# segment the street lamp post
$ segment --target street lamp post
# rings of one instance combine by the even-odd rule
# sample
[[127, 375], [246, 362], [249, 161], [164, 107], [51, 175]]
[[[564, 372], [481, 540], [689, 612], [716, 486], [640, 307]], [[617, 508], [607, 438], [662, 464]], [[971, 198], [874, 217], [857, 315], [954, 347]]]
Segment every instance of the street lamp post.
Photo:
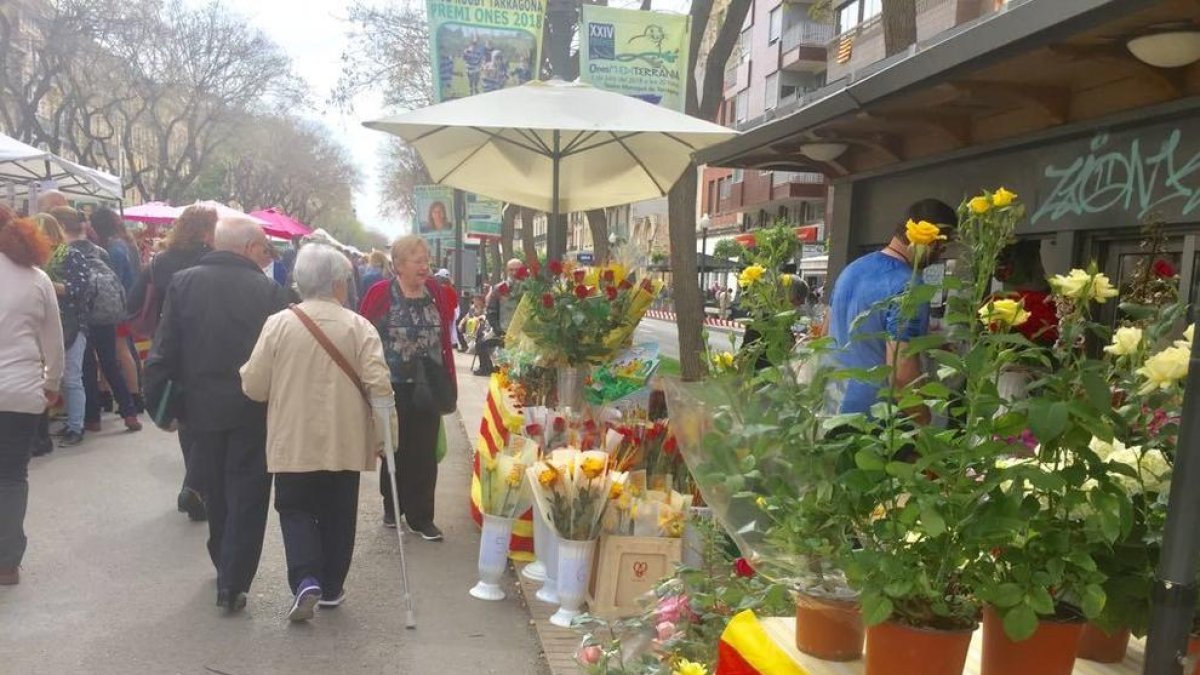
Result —
[[705, 297], [707, 282], [706, 276], [707, 272], [706, 266], [707, 252], [707, 240], [709, 227], [711, 224], [711, 217], [706, 213], [701, 218], [698, 223], [701, 229], [702, 241], [700, 260], [700, 282], [702, 297]]

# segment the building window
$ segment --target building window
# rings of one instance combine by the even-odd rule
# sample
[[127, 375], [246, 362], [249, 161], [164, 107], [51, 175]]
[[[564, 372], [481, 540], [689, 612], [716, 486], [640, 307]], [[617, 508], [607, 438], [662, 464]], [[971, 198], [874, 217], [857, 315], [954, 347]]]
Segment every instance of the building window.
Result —
[[739, 168], [733, 170], [732, 181], [734, 183], [742, 183], [744, 179], [744, 170]]
[[764, 106], [766, 110], [771, 110], [777, 107], [779, 100], [780, 87], [779, 86], [779, 74], [777, 72], [767, 76], [765, 80]]
[[771, 10], [769, 16], [769, 42], [774, 43], [781, 39], [782, 34], [783, 12], [782, 13], [783, 6], [782, 5]]
[[746, 121], [748, 117], [748, 89], [742, 91], [737, 94], [736, 101], [735, 120], [738, 124]]
[[746, 28], [740, 35], [738, 50], [739, 52], [739, 63], [744, 63], [750, 60], [752, 47], [752, 34], [753, 32], [751, 28]]
[[719, 186], [719, 193], [720, 199], [729, 199], [731, 195], [732, 182], [727, 178], [718, 180]]
[[880, 15], [882, 10], [882, 0], [849, 0], [839, 4], [837, 12], [837, 28], [839, 34], [848, 32], [862, 24]]

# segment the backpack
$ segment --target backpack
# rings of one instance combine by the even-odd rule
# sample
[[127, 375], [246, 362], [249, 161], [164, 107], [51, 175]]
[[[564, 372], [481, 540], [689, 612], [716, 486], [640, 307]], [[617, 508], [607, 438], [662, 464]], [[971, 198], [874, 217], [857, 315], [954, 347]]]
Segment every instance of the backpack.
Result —
[[89, 298], [86, 310], [87, 324], [92, 325], [116, 325], [126, 319], [125, 296], [124, 288], [115, 272], [103, 258], [95, 253], [94, 249], [85, 254], [89, 278]]

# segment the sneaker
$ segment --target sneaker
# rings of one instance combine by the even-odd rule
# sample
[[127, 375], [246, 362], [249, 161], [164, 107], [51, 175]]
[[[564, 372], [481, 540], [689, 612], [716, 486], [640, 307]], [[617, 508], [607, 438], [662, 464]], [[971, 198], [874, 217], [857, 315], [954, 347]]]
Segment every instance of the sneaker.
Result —
[[247, 595], [243, 592], [235, 592], [228, 589], [220, 589], [218, 593], [216, 605], [223, 608], [230, 613], [238, 612], [245, 608], [247, 601]]
[[337, 594], [338, 595], [332, 597], [328, 594], [323, 594], [320, 601], [316, 604], [319, 608], [333, 608], [340, 607], [344, 602], [346, 595], [344, 589]]
[[319, 583], [314, 579], [310, 577], [304, 579], [300, 584], [291, 609], [288, 615], [289, 621], [295, 622], [306, 621], [313, 618], [315, 608], [322, 598], [322, 593]]
[[143, 427], [137, 416], [129, 416], [124, 418], [125, 426], [127, 431], [132, 432], [142, 431]]
[[394, 529], [397, 527], [397, 523], [395, 515], [387, 512], [385, 512], [383, 516], [383, 525], [387, 528]]
[[51, 436], [59, 437], [67, 435], [69, 433], [69, 429], [68, 425], [64, 423], [55, 429], [49, 432]]
[[0, 568], [0, 586], [10, 586], [19, 584], [19, 567], [12, 567], [10, 568]]
[[54, 449], [54, 442], [48, 437], [40, 437], [35, 439], [31, 453], [33, 457], [40, 457], [50, 454]]
[[179, 494], [177, 498], [177, 510], [187, 514], [190, 520], [194, 522], [202, 522], [207, 520], [206, 510], [206, 506], [200, 494], [195, 489], [184, 487]]
[[418, 527], [409, 523], [409, 529], [413, 532], [420, 535], [425, 541], [442, 541], [444, 538], [442, 531], [435, 525], [431, 523]]
[[80, 445], [83, 440], [83, 432], [73, 432], [69, 431], [60, 438], [58, 445], [60, 447], [71, 447]]

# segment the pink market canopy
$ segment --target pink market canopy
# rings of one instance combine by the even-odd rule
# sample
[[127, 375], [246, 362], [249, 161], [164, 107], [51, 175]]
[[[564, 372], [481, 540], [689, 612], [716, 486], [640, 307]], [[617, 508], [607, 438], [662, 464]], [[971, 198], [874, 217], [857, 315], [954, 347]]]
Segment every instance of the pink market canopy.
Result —
[[183, 212], [183, 207], [174, 207], [164, 202], [150, 202], [124, 209], [123, 214], [124, 220], [149, 224], [171, 224]]
[[264, 232], [270, 236], [288, 239], [298, 236], [305, 236], [313, 233], [311, 228], [285, 214], [277, 208], [270, 208], [253, 212], [249, 215], [267, 223], [263, 227]]

